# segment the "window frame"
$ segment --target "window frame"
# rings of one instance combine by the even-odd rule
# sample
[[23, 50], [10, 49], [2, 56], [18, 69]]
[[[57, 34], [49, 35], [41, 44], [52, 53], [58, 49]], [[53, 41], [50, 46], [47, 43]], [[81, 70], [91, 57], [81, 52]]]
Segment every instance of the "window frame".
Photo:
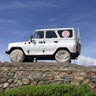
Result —
[[[65, 30], [61, 29], [63, 30], [57, 30], [57, 32], [60, 38], [69, 39], [69, 38], [73, 38], [73, 30], [71, 29], [63, 29]], [[63, 37], [62, 34], [63, 31], [69, 31], [70, 33], [70, 36], [67, 37]], [[60, 33], [60, 31], [61, 31], [61, 32]], [[70, 31], [71, 31], [72, 32], [70, 32]]]
[[[58, 38], [58, 36], [54, 30], [47, 30], [45, 36], [46, 39]], [[51, 33], [54, 32], [55, 36], [51, 37], [47, 37], [47, 33]]]
[[[33, 34], [33, 38], [36, 39], [44, 39], [44, 31], [37, 31]], [[43, 33], [43, 37], [41, 38], [36, 38], [35, 35], [37, 33]]]

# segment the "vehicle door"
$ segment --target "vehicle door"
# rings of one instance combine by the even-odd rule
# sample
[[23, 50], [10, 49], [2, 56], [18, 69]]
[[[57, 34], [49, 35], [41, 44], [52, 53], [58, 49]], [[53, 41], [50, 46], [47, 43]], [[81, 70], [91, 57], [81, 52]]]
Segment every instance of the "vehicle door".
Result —
[[45, 38], [44, 51], [44, 55], [52, 55], [55, 51], [58, 44], [58, 40], [57, 35], [55, 32], [56, 31], [51, 30], [53, 31], [49, 30], [51, 31], [46, 31]]
[[43, 55], [44, 43], [44, 31], [39, 31], [35, 32], [32, 39], [32, 43], [30, 45], [30, 54], [33, 55]]

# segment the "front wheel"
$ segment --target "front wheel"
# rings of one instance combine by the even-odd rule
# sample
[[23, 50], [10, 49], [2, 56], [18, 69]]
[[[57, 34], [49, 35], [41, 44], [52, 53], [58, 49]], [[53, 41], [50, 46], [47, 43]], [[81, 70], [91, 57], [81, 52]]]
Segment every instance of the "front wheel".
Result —
[[10, 54], [10, 60], [13, 62], [23, 62], [25, 57], [24, 52], [23, 54], [22, 50], [18, 49], [13, 50]]
[[57, 62], [63, 63], [68, 62], [68, 64], [71, 60], [70, 53], [66, 50], [62, 50], [64, 49], [57, 51], [56, 55], [55, 53], [55, 58]]

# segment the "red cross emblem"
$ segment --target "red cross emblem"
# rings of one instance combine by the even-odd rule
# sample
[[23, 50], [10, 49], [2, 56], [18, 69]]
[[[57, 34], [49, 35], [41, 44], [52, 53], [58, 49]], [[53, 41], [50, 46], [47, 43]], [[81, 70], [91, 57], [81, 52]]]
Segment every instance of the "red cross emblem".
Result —
[[63, 30], [62, 35], [64, 38], [68, 38], [70, 36], [70, 32], [68, 31], [64, 31]]

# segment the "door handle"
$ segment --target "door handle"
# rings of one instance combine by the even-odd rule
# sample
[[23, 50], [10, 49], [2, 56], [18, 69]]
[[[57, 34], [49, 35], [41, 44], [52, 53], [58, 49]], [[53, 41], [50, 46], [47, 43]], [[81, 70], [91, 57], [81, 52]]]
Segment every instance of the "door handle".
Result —
[[39, 43], [45, 43], [45, 41], [39, 41]]
[[58, 41], [54, 41], [54, 43], [58, 43]]
[[44, 43], [41, 41], [39, 41], [39, 43]]

